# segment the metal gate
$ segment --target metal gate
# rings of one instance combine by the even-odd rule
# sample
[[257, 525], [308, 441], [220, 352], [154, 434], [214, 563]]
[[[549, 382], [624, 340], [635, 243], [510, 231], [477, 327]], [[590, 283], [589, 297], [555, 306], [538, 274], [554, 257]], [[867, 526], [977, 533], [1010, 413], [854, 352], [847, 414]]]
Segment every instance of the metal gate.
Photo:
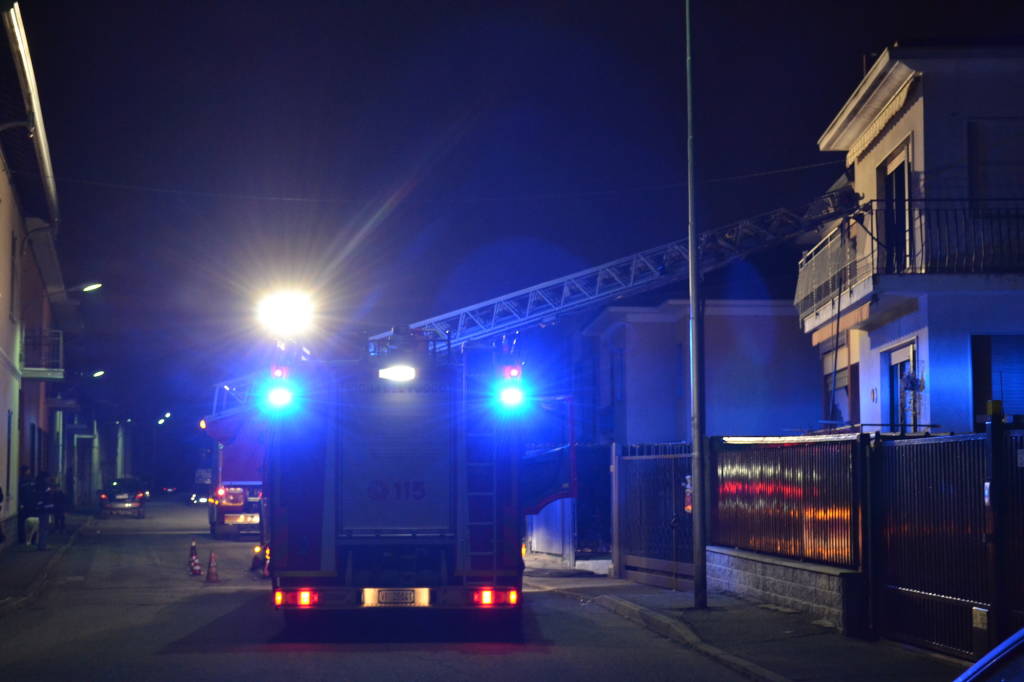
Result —
[[612, 485], [613, 563], [616, 576], [634, 581], [674, 589], [691, 589], [693, 573], [692, 518], [687, 508], [692, 456], [689, 444], [681, 443], [634, 445], [623, 448], [613, 447]]
[[878, 451], [878, 464], [873, 470], [876, 511], [876, 591], [880, 634], [969, 658], [984, 650], [992, 590], [986, 555], [986, 462], [989, 437], [984, 434], [883, 441]]

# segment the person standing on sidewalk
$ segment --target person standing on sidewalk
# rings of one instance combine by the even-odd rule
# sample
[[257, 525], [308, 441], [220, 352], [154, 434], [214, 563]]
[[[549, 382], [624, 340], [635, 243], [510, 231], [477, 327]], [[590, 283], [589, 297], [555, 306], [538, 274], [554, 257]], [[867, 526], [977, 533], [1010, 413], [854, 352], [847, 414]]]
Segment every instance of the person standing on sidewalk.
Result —
[[36, 510], [39, 521], [39, 528], [37, 546], [37, 550], [46, 550], [50, 523], [50, 516], [53, 510], [52, 492], [48, 475], [44, 472], [40, 472], [36, 482]]
[[26, 522], [29, 517], [35, 515], [36, 509], [35, 480], [31, 477], [28, 465], [23, 465], [20, 470], [18, 504], [18, 526], [17, 531], [19, 544], [25, 544], [27, 539], [26, 530]]
[[53, 513], [54, 521], [54, 528], [55, 532], [64, 533], [66, 521], [65, 517], [66, 505], [66, 495], [60, 486], [54, 485], [52, 492]]

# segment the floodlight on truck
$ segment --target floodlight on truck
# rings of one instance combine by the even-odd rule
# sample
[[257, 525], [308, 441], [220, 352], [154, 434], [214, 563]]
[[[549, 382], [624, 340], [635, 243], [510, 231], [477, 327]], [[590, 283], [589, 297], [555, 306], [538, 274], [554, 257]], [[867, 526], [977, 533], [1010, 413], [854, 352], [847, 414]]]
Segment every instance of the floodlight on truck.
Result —
[[378, 371], [379, 378], [394, 382], [407, 382], [416, 379], [416, 368], [408, 365], [401, 364], [397, 364], [383, 368]]

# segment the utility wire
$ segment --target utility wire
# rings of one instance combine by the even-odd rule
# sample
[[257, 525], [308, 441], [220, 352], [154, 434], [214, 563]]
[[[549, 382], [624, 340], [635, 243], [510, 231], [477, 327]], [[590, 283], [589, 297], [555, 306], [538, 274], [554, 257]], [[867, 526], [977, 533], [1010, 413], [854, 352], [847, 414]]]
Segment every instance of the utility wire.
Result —
[[[172, 195], [259, 201], [305, 203], [372, 204], [373, 200], [343, 198], [250, 194], [196, 190], [95, 180], [55, 175], [56, 182], [76, 184], [130, 191]], [[555, 192], [515, 195], [479, 196], [448, 200], [411, 200], [418, 203], [464, 203], [607, 197], [638, 192], [650, 192], [685, 189], [685, 181], [614, 189], [571, 192]], [[707, 183], [717, 183], [776, 175], [840, 164], [842, 160], [830, 161], [739, 175], [708, 179]], [[25, 171], [11, 171], [18, 174], [38, 174]]]

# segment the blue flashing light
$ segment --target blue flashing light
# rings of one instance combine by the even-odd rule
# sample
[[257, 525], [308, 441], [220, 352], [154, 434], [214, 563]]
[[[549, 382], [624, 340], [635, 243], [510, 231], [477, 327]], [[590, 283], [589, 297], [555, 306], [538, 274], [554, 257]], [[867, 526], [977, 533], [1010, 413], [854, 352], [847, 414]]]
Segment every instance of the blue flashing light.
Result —
[[270, 405], [274, 407], [284, 407], [288, 405], [292, 402], [294, 396], [291, 390], [281, 385], [270, 390], [267, 395], [267, 400]]
[[273, 379], [265, 384], [259, 393], [260, 397], [259, 406], [265, 413], [274, 414], [282, 414], [294, 410], [297, 406], [298, 391], [293, 382], [283, 379]]
[[510, 408], [520, 406], [524, 400], [524, 393], [521, 388], [514, 386], [508, 386], [501, 389], [499, 393], [499, 399], [503, 406]]

